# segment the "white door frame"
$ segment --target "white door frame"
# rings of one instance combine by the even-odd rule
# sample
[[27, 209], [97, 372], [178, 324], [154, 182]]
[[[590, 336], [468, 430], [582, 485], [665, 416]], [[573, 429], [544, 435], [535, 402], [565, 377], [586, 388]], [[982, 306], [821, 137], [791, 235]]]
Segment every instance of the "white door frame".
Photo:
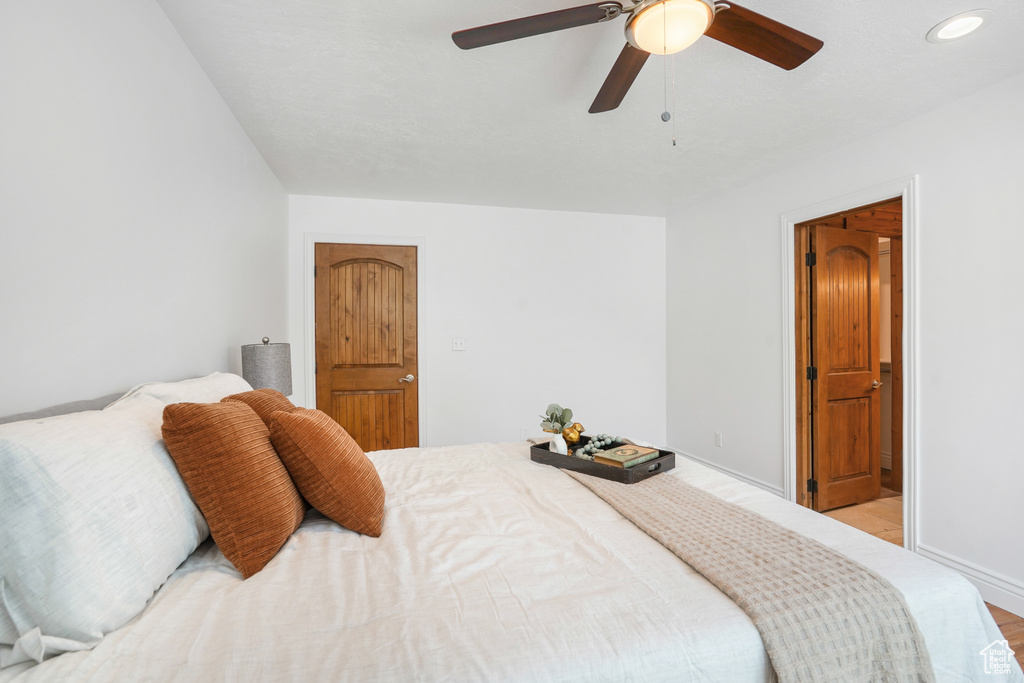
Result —
[[919, 355], [918, 326], [918, 252], [919, 213], [917, 203], [919, 179], [916, 175], [891, 181], [847, 195], [827, 200], [786, 213], [781, 218], [782, 247], [781, 252], [783, 309], [783, 405], [784, 497], [796, 503], [796, 399], [795, 264], [794, 253], [796, 224], [900, 196], [902, 200], [904, 314], [903, 323], [903, 525], [904, 547], [912, 551], [917, 550], [918, 492], [917, 478], [919, 433], [918, 429], [919, 401], [917, 360]]
[[304, 233], [303, 258], [304, 263], [303, 284], [304, 323], [303, 329], [306, 366], [303, 370], [306, 379], [305, 406], [316, 406], [315, 345], [316, 338], [315, 319], [315, 283], [314, 279], [315, 245], [319, 243], [340, 244], [370, 244], [392, 246], [417, 246], [417, 354], [418, 374], [416, 381], [419, 385], [417, 391], [419, 427], [419, 442], [421, 447], [428, 445], [427, 414], [427, 403], [425, 399], [425, 379], [428, 375], [424, 350], [426, 311], [426, 281], [425, 277], [426, 247], [426, 237], [414, 236], [354, 235], [334, 233]]

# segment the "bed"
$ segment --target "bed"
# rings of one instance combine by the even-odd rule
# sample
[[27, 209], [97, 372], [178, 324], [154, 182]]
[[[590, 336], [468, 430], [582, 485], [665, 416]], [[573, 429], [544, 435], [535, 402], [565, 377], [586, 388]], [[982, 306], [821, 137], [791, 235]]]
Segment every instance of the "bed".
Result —
[[[14, 656], [11, 643], [0, 644], [0, 661], [23, 660], [0, 669], [0, 681], [320, 681], [772, 681], [774, 672], [757, 629], [745, 612], [710, 582], [582, 485], [558, 469], [530, 461], [528, 443], [506, 443], [369, 452], [386, 492], [383, 533], [377, 539], [347, 530], [310, 508], [296, 532], [261, 571], [244, 580], [211, 539], [196, 539], [197, 546], [129, 620], [75, 651], [48, 651], [41, 661]], [[831, 547], [887, 579], [903, 596], [924, 638], [937, 681], [1023, 681], [1015, 662], [1006, 675], [987, 675], [982, 650], [1003, 638], [973, 585], [949, 569], [681, 457], [675, 469], [657, 477], [674, 477]], [[216, 400], [238, 388], [234, 378], [227, 387], [165, 391], [150, 410], [175, 400]], [[0, 573], [19, 560], [1, 543]], [[0, 452], [14, 427], [0, 425]]]

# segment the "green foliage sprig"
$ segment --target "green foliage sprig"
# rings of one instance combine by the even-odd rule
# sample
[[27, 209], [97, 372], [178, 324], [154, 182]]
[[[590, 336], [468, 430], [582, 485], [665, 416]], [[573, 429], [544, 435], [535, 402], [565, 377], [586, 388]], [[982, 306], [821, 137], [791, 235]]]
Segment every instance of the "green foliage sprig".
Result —
[[559, 404], [550, 404], [547, 408], [545, 415], [541, 415], [542, 421], [541, 426], [543, 430], [550, 432], [561, 433], [564, 428], [572, 424], [573, 410], [566, 408], [563, 409]]

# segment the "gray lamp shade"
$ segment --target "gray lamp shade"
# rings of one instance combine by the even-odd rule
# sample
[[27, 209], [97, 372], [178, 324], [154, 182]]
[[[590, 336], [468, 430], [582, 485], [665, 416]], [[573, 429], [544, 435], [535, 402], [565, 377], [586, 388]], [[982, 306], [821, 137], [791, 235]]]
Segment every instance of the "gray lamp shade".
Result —
[[290, 344], [284, 343], [269, 343], [269, 338], [264, 337], [261, 344], [243, 345], [241, 349], [242, 365], [242, 376], [254, 389], [269, 388], [276, 390], [287, 396], [292, 394], [292, 382], [290, 352]]

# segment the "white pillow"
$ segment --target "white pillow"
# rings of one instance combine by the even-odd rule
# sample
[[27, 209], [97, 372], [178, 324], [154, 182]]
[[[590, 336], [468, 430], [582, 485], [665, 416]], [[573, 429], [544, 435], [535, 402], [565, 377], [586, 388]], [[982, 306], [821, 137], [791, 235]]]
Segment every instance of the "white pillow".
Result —
[[[207, 376], [174, 382], [155, 382], [138, 385], [112, 404], [107, 409], [119, 404], [130, 401], [134, 396], [141, 395], [154, 397], [166, 405], [181, 402], [208, 403], [217, 402], [226, 396], [252, 390], [251, 386], [243, 379], [237, 375], [226, 373], [215, 372]], [[162, 409], [160, 419], [162, 425]]]
[[104, 409], [0, 426], [0, 586], [0, 644], [14, 646], [0, 650], [8, 661], [0, 661], [1, 667], [32, 659], [39, 661], [62, 652], [92, 648], [103, 636], [136, 616], [166, 579], [208, 535], [208, 527], [182, 481], [161, 439], [162, 410], [166, 404], [183, 401], [210, 402], [251, 388], [238, 376], [217, 373], [207, 377], [183, 382], [142, 385]]

